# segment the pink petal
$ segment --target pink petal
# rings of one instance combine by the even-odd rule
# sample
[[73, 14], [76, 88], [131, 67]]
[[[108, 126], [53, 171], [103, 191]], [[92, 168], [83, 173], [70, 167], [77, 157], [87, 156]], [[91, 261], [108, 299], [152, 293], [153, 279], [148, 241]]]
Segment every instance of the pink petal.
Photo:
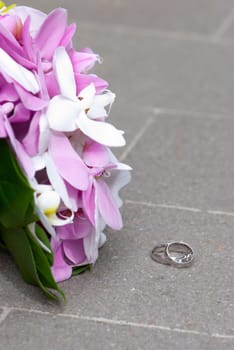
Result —
[[29, 120], [31, 116], [31, 112], [27, 109], [26, 109], [22, 103], [18, 103], [15, 107], [14, 114], [9, 118], [12, 124], [13, 123], [20, 123], [25, 122]]
[[60, 94], [60, 91], [58, 83], [54, 73], [54, 71], [51, 71], [47, 73], [46, 72], [45, 77], [46, 83], [49, 95], [51, 98], [55, 96]]
[[49, 152], [51, 155], [57, 168], [60, 175], [69, 183], [74, 187], [81, 190], [86, 190], [88, 186], [89, 181], [88, 180], [88, 170], [84, 163], [78, 154], [73, 148], [67, 137], [61, 133], [52, 133], [49, 146]]
[[67, 190], [72, 206], [72, 209], [75, 213], [78, 209], [79, 207], [79, 190], [78, 190], [72, 186], [67, 182], [65, 182], [65, 183]]
[[5, 116], [5, 128], [7, 132], [12, 146], [18, 159], [26, 173], [29, 178], [31, 178], [33, 177], [35, 173], [33, 164], [32, 160], [28, 155], [24, 149], [22, 145], [15, 137], [14, 133], [10, 124], [7, 118]]
[[8, 84], [5, 80], [0, 78], [0, 102], [9, 101], [14, 102], [18, 100], [19, 98], [19, 97], [13, 85], [14, 84]]
[[29, 59], [29, 60], [34, 62], [36, 61], [35, 52], [33, 44], [31, 34], [30, 36], [30, 32], [31, 18], [29, 17], [28, 16], [24, 23], [22, 33], [22, 42], [25, 52], [26, 52]]
[[3, 115], [1, 113], [0, 116], [0, 138], [6, 138], [8, 136], [7, 133], [6, 128], [5, 130], [4, 120], [5, 120]]
[[70, 278], [72, 274], [72, 267], [66, 263], [63, 252], [62, 247], [63, 246], [59, 246], [54, 253], [54, 261], [53, 265], [51, 269], [53, 276], [56, 282], [60, 282], [66, 280]]
[[49, 60], [52, 59], [55, 50], [59, 45], [64, 35], [67, 24], [67, 10], [60, 8], [54, 10], [47, 16], [40, 29], [35, 39], [36, 44], [41, 53], [41, 56]]
[[74, 222], [74, 226], [76, 234], [76, 238], [83, 238], [88, 236], [92, 230], [92, 225], [86, 216], [81, 212], [77, 212], [75, 216]]
[[107, 225], [116, 230], [120, 230], [121, 229], [123, 225], [121, 215], [118, 208], [108, 187], [104, 181], [100, 179], [94, 182], [97, 195], [97, 202], [100, 213], [102, 216]]
[[14, 86], [15, 84], [16, 91], [17, 91], [22, 102], [26, 108], [33, 111], [37, 111], [41, 110], [47, 106], [48, 102], [48, 101], [43, 100], [40, 98], [35, 96], [28, 92], [22, 87], [19, 84], [15, 83]]
[[36, 113], [33, 117], [27, 134], [23, 140], [23, 144], [25, 149], [30, 156], [35, 156], [38, 154], [39, 134], [39, 129], [40, 113]]
[[63, 247], [65, 255], [73, 264], [74, 265], [78, 265], [86, 261], [86, 258], [83, 245], [83, 240], [81, 239], [77, 240], [69, 240], [63, 241]]
[[85, 88], [92, 83], [94, 84], [97, 95], [98, 94], [102, 92], [108, 87], [108, 83], [104, 80], [93, 74], [91, 75], [92, 74], [86, 75], [88, 74], [82, 74], [76, 73], [75, 75], [77, 90], [77, 94], [78, 94]]
[[0, 22], [0, 47], [4, 50], [19, 64], [26, 68], [31, 69], [35, 69], [36, 67], [34, 63], [25, 58], [24, 51], [23, 49], [16, 39]]
[[106, 147], [98, 143], [94, 142], [89, 142], [91, 143], [86, 143], [83, 150], [83, 159], [86, 164], [91, 167], [105, 167], [109, 162], [109, 155], [108, 151]]
[[75, 73], [85, 73], [94, 66], [95, 62], [97, 61], [99, 57], [91, 51], [92, 52], [82, 52], [80, 51], [78, 52], [73, 49], [69, 51], [70, 58], [71, 58]]
[[95, 192], [92, 180], [91, 180], [89, 184], [89, 186], [87, 190], [82, 192], [82, 196], [83, 208], [91, 223], [95, 226]]
[[63, 36], [60, 42], [59, 46], [62, 46], [67, 47], [70, 43], [72, 39], [73, 35], [74, 36], [76, 29], [76, 25], [77, 24], [73, 23], [67, 27]]
[[30, 30], [30, 34], [31, 34], [33, 38], [44, 21], [46, 17], [46, 14], [36, 9], [26, 6], [15, 6], [11, 11], [11, 13], [13, 13], [20, 17], [23, 23], [30, 15], [31, 21]]

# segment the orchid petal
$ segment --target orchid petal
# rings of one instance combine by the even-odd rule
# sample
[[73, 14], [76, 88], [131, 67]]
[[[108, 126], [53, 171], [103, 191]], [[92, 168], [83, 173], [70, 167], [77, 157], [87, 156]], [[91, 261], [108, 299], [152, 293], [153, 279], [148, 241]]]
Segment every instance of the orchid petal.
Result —
[[94, 66], [95, 62], [100, 60], [99, 56], [91, 51], [91, 52], [76, 51], [72, 49], [69, 53], [71, 58], [75, 73], [85, 73]]
[[118, 170], [131, 171], [132, 169], [130, 166], [124, 163], [118, 162], [116, 165], [115, 169]]
[[70, 25], [66, 27], [68, 28], [66, 28], [63, 36], [61, 42], [60, 40], [59, 46], [61, 46], [66, 47], [71, 45], [72, 39], [76, 31], [76, 25], [77, 24], [73, 23]]
[[18, 103], [15, 107], [14, 114], [9, 118], [11, 123], [20, 123], [29, 121], [31, 117], [31, 112], [27, 109], [25, 107], [22, 103]]
[[129, 171], [125, 171], [113, 170], [110, 177], [105, 179], [105, 181], [109, 188], [115, 201], [117, 206], [120, 207], [122, 206], [123, 202], [119, 195], [119, 193], [120, 189], [127, 185], [130, 181], [131, 179], [131, 175]]
[[72, 210], [76, 213], [79, 208], [79, 190], [70, 185], [66, 180], [65, 183], [66, 187], [72, 206]]
[[35, 172], [36, 172], [45, 168], [46, 164], [45, 166], [45, 161], [43, 156], [38, 155], [38, 156], [33, 157], [32, 159], [34, 167]]
[[77, 103], [70, 100], [61, 96], [55, 96], [50, 102], [47, 109], [46, 116], [47, 116], [50, 128], [57, 131], [73, 131], [77, 129], [78, 127], [76, 123], [77, 120], [80, 112], [80, 108], [78, 104]]
[[55, 215], [52, 216], [47, 218], [52, 225], [57, 227], [62, 226], [69, 224], [73, 221], [73, 214], [72, 216], [65, 218], [67, 219], [62, 219]]
[[78, 94], [88, 85], [92, 83], [93, 83], [95, 87], [96, 93], [100, 93], [104, 91], [108, 87], [108, 83], [107, 82], [96, 75], [92, 74], [85, 74], [75, 73], [76, 84], [77, 88], [77, 92]]
[[52, 237], [56, 237], [56, 232], [54, 228], [52, 226], [48, 219], [36, 205], [35, 206], [35, 212], [39, 218], [41, 223], [42, 223], [43, 226], [46, 230]]
[[105, 243], [107, 239], [107, 238], [105, 234], [106, 233], [101, 232], [100, 236], [99, 243], [98, 247], [101, 248]]
[[106, 147], [98, 143], [94, 142], [89, 142], [91, 143], [86, 143], [83, 149], [83, 159], [86, 164], [91, 167], [105, 167], [109, 162], [109, 154]]
[[39, 138], [38, 145], [39, 153], [41, 154], [45, 152], [47, 150], [49, 142], [50, 136], [50, 134], [49, 125], [46, 117], [43, 113], [40, 118], [39, 125]]
[[17, 93], [13, 84], [8, 84], [5, 80], [0, 82], [0, 102], [9, 101], [14, 102], [18, 100], [19, 98], [18, 94]]
[[76, 85], [74, 77], [73, 67], [70, 59], [64, 47], [60, 47], [55, 51], [54, 60], [54, 67], [56, 76], [60, 89], [62, 96], [72, 99], [76, 99]]
[[61, 282], [70, 278], [72, 274], [72, 266], [68, 265], [65, 260], [64, 251], [63, 253], [62, 245], [58, 246], [60, 247], [56, 247], [56, 249], [53, 249], [54, 256], [54, 260], [53, 265], [51, 269], [53, 276], [56, 282]]
[[39, 111], [44, 108], [48, 105], [48, 101], [46, 101], [40, 98], [33, 95], [29, 92], [27, 91], [21, 86], [17, 84], [13, 84], [15, 85], [16, 92], [17, 91], [20, 98], [25, 107], [30, 110], [35, 111]]
[[22, 36], [21, 41], [22, 39], [22, 45], [24, 48], [25, 52], [26, 52], [28, 57], [31, 61], [35, 62], [35, 54], [33, 42], [30, 33], [29, 29], [31, 25], [31, 16], [27, 17], [24, 23], [21, 36]]
[[77, 123], [82, 132], [92, 139], [93, 140], [99, 143], [107, 146], [114, 147], [124, 146], [126, 142], [123, 136], [124, 132], [115, 128], [115, 127], [108, 123], [99, 121], [90, 120], [84, 112], [79, 114], [79, 118]]
[[50, 138], [49, 151], [52, 157], [58, 171], [63, 178], [70, 184], [74, 187], [81, 190], [86, 190], [88, 186], [88, 170], [86, 166], [78, 154], [76, 153], [68, 139], [65, 135], [57, 133], [53, 133]]
[[83, 241], [85, 254], [89, 263], [95, 263], [98, 257], [98, 245], [96, 241], [96, 235], [94, 229], [93, 229], [91, 233], [86, 237], [85, 237]]
[[39, 92], [39, 86], [37, 81], [33, 73], [19, 64], [14, 60], [1, 48], [0, 49], [0, 71], [8, 76], [14, 81], [15, 81], [25, 88], [26, 90], [35, 94]]
[[72, 207], [66, 188], [64, 182], [59, 174], [57, 169], [51, 157], [48, 153], [45, 153], [44, 156], [46, 166], [47, 174], [51, 184], [56, 192], [58, 193], [63, 201], [67, 208], [71, 209]]
[[46, 14], [34, 8], [29, 7], [25, 6], [17, 6], [15, 7], [8, 12], [14, 14], [15, 14], [21, 18], [22, 22], [24, 22], [29, 16], [31, 17], [30, 30], [30, 34], [31, 34], [33, 38], [44, 21], [46, 17]]
[[37, 155], [38, 151], [39, 133], [39, 125], [40, 115], [39, 113], [35, 113], [34, 117], [33, 117], [31, 122], [29, 128], [27, 135], [24, 138], [22, 142], [25, 148], [25, 149], [30, 156], [33, 156]]
[[86, 256], [84, 250], [83, 244], [83, 240], [81, 239], [77, 240], [65, 240], [63, 243], [63, 247], [65, 255], [74, 265], [78, 265], [82, 263], [86, 260]]
[[82, 195], [83, 209], [90, 221], [94, 226], [95, 224], [95, 191], [94, 189], [92, 179], [89, 184], [89, 186], [87, 190], [82, 192]]
[[32, 160], [29, 156], [24, 149], [24, 148], [21, 143], [17, 140], [14, 134], [14, 132], [10, 123], [9, 122], [8, 118], [5, 117], [4, 120], [5, 128], [9, 137], [12, 147], [14, 150], [18, 159], [26, 173], [29, 178], [32, 178], [34, 175], [35, 174]]
[[64, 34], [67, 24], [67, 12], [64, 8], [59, 8], [54, 10], [46, 17], [37, 34], [35, 40], [37, 47], [40, 51], [43, 58], [50, 60], [53, 56], [55, 50], [58, 46]]
[[96, 190], [97, 196], [97, 202], [100, 213], [102, 216], [106, 224], [110, 226], [110, 227], [114, 229], [119, 230], [121, 229], [123, 225], [121, 215], [117, 206], [110, 191], [110, 190], [104, 181], [100, 179], [100, 180], [95, 181], [94, 184]]
[[86, 87], [79, 93], [78, 98], [79, 102], [81, 106], [81, 108], [85, 110], [85, 109], [90, 108], [94, 100], [94, 97], [96, 92], [95, 87], [93, 83], [92, 83]]
[[8, 135], [4, 124], [5, 118], [6, 117], [2, 114], [0, 114], [0, 138], [6, 138]]

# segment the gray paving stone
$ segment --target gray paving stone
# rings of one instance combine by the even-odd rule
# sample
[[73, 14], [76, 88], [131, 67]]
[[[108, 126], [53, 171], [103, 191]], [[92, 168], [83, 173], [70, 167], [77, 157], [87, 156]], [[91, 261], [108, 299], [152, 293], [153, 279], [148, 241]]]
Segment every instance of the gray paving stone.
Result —
[[86, 321], [62, 317], [57, 317], [50, 315], [43, 315], [34, 313], [12, 312], [2, 326], [0, 326], [0, 344], [3, 349], [16, 350], [26, 350], [31, 349], [38, 350], [48, 348], [52, 350], [76, 349], [83, 350], [107, 350], [111, 349], [128, 350], [141, 350], [145, 349], [149, 350], [157, 348], [159, 350], [178, 350], [182, 348], [187, 348], [194, 350], [201, 348], [204, 350], [222, 349], [223, 350], [231, 350], [233, 345], [233, 341], [221, 339], [213, 339], [205, 336], [174, 333], [165, 331], [146, 329]]
[[35, 1], [28, 0], [23, 3], [33, 6], [39, 7], [43, 10], [47, 11], [59, 6], [68, 8], [73, 18], [85, 20], [96, 23], [113, 24], [136, 27], [136, 29], [143, 28], [147, 28], [155, 30], [162, 30], [190, 32], [196, 32], [204, 34], [211, 34], [219, 26], [234, 7], [233, 0], [206, 0], [173, 0], [173, 4], [170, 0], [148, 0], [144, 1], [138, 0], [115, 0], [111, 1], [101, 0], [81, 0], [77, 2], [72, 0], [64, 1], [50, 0], [49, 2], [44, 0], [40, 1], [40, 5]]
[[[136, 322], [203, 331], [210, 333], [234, 334], [234, 321], [233, 286], [232, 249], [234, 241], [233, 228], [233, 220], [173, 211], [157, 210], [142, 208], [136, 205], [124, 210], [127, 214], [125, 230], [121, 233], [109, 234], [110, 242], [104, 247], [97, 265], [92, 273], [80, 276], [79, 280], [72, 279], [63, 285], [68, 294], [68, 303], [66, 307], [66, 312], [99, 316]], [[149, 252], [156, 243], [170, 240], [183, 240], [189, 242], [193, 247], [196, 253], [196, 263], [189, 269], [179, 270], [154, 263], [149, 256]]]
[[127, 111], [133, 106], [156, 107], [163, 107], [175, 109], [217, 114], [222, 113], [233, 114], [234, 104], [233, 94], [234, 76], [229, 73], [233, 71], [234, 54], [233, 45], [214, 44], [206, 42], [168, 39], [155, 36], [139, 35], [122, 31], [109, 31], [104, 27], [97, 27], [81, 23], [79, 29], [79, 42], [80, 47], [88, 45], [104, 57], [104, 63], [97, 68], [97, 72], [111, 82], [111, 88], [118, 93], [118, 97], [126, 106]]
[[[225, 40], [227, 39], [229, 40], [230, 38], [231, 42], [234, 38], [234, 23], [232, 23], [230, 25], [222, 36], [221, 40]], [[234, 20], [232, 21], [234, 22]]]
[[[21, 281], [12, 267], [1, 264], [1, 306], [6, 306], [37, 309], [51, 312], [55, 314], [60, 313], [92, 317], [103, 317], [109, 319], [155, 325], [193, 331], [204, 332], [211, 334], [217, 333], [221, 335], [234, 336], [233, 272], [233, 251], [234, 237], [233, 232], [234, 218], [171, 210], [159, 209], [154, 209], [132, 205], [128, 205], [124, 210], [125, 222], [125, 229], [119, 233], [108, 232], [108, 241], [101, 251], [99, 260], [92, 271], [67, 281], [61, 285], [67, 295], [67, 304], [59, 306], [45, 300], [37, 289], [26, 285]], [[149, 256], [150, 251], [156, 243], [169, 240], [183, 240], [191, 244], [196, 254], [196, 260], [193, 266], [187, 269], [180, 270], [155, 263]], [[4, 256], [0, 254], [0, 260]]]
[[127, 158], [127, 162], [133, 165], [134, 169], [134, 174], [132, 183], [126, 190], [128, 198], [133, 200], [154, 202], [160, 204], [176, 204], [191, 207], [215, 210], [224, 210], [234, 212], [234, 176], [233, 155], [234, 141], [233, 137], [234, 129], [234, 123], [232, 119], [190, 118], [185, 115], [162, 115], [155, 118], [155, 122], [149, 129]]

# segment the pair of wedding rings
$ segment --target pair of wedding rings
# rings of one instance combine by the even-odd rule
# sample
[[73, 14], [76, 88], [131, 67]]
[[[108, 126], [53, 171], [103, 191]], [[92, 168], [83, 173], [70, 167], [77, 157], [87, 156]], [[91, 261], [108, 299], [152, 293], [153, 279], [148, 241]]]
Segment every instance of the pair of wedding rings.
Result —
[[177, 267], [187, 267], [191, 265], [194, 259], [194, 254], [192, 249], [187, 243], [183, 242], [179, 241], [181, 242], [172, 242], [160, 244], [155, 246], [152, 251], [151, 254], [152, 259], [157, 262], [162, 264], [171, 265]]

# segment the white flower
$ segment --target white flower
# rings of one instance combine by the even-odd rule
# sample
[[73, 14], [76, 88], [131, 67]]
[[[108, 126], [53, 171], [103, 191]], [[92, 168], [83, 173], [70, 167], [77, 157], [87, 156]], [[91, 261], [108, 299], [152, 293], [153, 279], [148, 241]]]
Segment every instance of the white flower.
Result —
[[79, 129], [86, 135], [97, 142], [109, 146], [121, 146], [125, 145], [125, 140], [123, 136], [123, 131], [117, 129], [109, 123], [93, 119], [98, 119], [108, 116], [105, 108], [107, 105], [111, 105], [114, 100], [115, 95], [110, 92], [107, 92], [101, 95], [96, 95], [94, 84], [91, 84], [80, 92], [80, 94], [76, 97], [76, 84], [72, 64], [70, 59], [64, 47], [60, 47], [55, 51], [54, 62], [54, 67], [61, 94], [56, 96], [50, 101], [46, 115], [51, 129], [63, 132], [70, 132]]

